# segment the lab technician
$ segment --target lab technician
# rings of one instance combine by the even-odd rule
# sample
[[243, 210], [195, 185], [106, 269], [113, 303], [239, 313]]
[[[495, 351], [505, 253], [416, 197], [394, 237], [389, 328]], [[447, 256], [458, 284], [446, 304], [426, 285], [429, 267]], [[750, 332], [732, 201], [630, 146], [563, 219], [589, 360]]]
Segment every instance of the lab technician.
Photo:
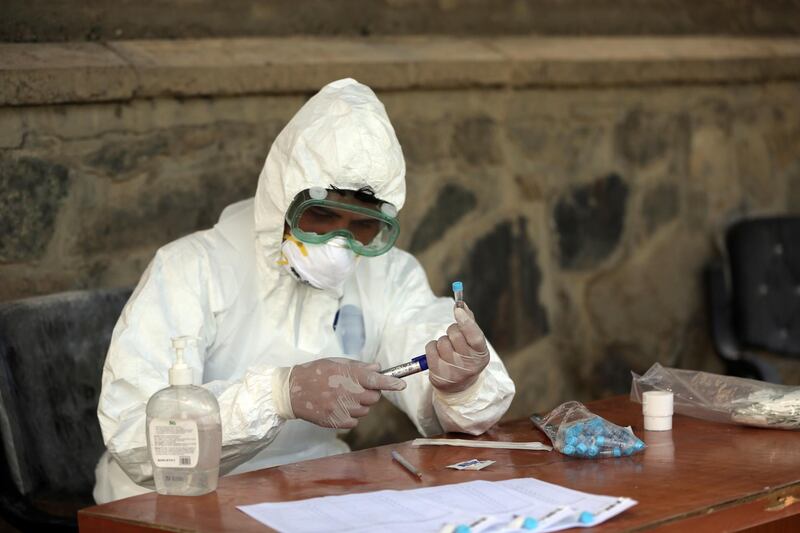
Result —
[[[146, 448], [145, 407], [151, 395], [168, 385], [168, 370], [173, 363], [170, 339], [180, 336], [197, 337], [197, 348], [184, 353], [196, 381], [218, 398], [223, 432], [221, 474], [242, 472], [349, 451], [336, 432], [354, 426], [383, 395], [409, 416], [423, 436], [448, 431], [481, 434], [501, 418], [513, 398], [514, 386], [494, 349], [487, 343], [469, 308], [455, 308], [453, 299], [434, 297], [422, 267], [412, 255], [393, 247], [399, 231], [397, 215], [405, 200], [405, 166], [402, 151], [384, 108], [371, 89], [349, 78], [328, 84], [299, 110], [274, 141], [260, 175], [255, 197], [226, 207], [214, 228], [189, 235], [160, 248], [141, 279], [115, 327], [103, 371], [98, 415], [107, 450], [96, 467], [95, 501], [102, 503], [153, 490], [152, 471]], [[425, 350], [430, 371], [400, 379], [382, 375], [377, 371], [403, 363]]]

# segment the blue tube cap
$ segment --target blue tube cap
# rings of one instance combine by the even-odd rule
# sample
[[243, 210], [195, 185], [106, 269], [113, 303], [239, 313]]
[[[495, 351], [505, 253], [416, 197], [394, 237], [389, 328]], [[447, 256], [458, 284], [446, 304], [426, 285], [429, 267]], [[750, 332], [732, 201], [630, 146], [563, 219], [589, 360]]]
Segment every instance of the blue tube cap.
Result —
[[420, 365], [421, 370], [428, 370], [428, 366], [427, 359], [426, 355], [422, 355], [412, 359], [412, 362], [418, 362]]
[[463, 283], [460, 281], [456, 281], [452, 283], [452, 289], [454, 292], [457, 291], [462, 291], [463, 289]]

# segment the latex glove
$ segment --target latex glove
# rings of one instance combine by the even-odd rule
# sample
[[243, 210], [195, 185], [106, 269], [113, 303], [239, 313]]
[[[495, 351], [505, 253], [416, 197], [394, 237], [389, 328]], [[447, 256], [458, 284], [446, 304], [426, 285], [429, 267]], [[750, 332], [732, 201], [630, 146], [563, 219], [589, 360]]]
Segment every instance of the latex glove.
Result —
[[426, 346], [426, 353], [429, 370], [429, 378], [433, 386], [444, 392], [460, 392], [466, 389], [476, 381], [480, 373], [487, 365], [490, 358], [485, 336], [475, 320], [474, 315], [464, 303], [464, 308], [455, 307], [454, 312], [456, 323], [450, 325], [447, 330], [447, 335], [441, 337], [437, 340], [429, 342]]
[[289, 397], [294, 416], [324, 427], [335, 428], [353, 428], [358, 424], [357, 419], [367, 415], [370, 407], [380, 400], [381, 390], [399, 391], [405, 389], [406, 383], [401, 379], [382, 375], [378, 372], [380, 365], [360, 362], [345, 358], [327, 358], [292, 367], [288, 384]]

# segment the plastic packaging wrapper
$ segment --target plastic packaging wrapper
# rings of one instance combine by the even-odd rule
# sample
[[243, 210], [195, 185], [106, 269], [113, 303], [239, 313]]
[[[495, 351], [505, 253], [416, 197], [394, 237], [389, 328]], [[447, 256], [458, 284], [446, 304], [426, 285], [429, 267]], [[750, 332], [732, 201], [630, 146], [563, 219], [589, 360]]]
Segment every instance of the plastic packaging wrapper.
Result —
[[800, 387], [785, 386], [755, 380], [696, 371], [671, 368], [655, 363], [642, 377], [632, 372], [633, 378], [630, 399], [641, 404], [643, 392], [654, 390], [671, 391], [674, 396], [674, 412], [685, 415], [712, 421], [762, 427], [800, 430]]
[[632, 433], [631, 429], [618, 426], [591, 412], [581, 402], [571, 401], [562, 404], [543, 417], [536, 415], [530, 417], [534, 424], [545, 433], [558, 451], [566, 455], [588, 459], [629, 456], [644, 449], [646, 445]]

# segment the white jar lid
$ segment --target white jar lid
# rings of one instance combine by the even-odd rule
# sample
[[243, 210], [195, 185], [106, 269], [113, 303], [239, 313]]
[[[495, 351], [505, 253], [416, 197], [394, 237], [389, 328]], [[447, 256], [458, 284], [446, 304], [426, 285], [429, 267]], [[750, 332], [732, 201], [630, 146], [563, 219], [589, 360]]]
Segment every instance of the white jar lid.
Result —
[[643, 413], [646, 416], [654, 416], [658, 417], [669, 416], [673, 415], [673, 393], [668, 391], [655, 390], [644, 392], [642, 397]]

